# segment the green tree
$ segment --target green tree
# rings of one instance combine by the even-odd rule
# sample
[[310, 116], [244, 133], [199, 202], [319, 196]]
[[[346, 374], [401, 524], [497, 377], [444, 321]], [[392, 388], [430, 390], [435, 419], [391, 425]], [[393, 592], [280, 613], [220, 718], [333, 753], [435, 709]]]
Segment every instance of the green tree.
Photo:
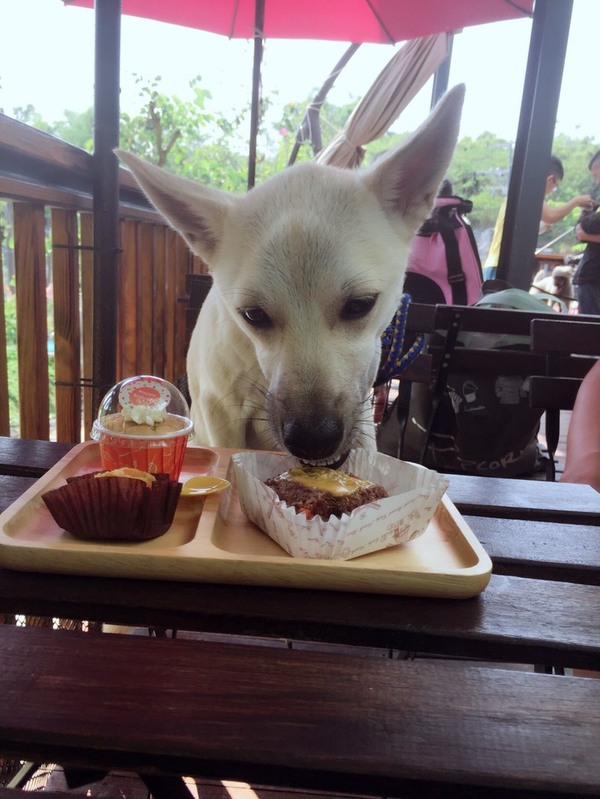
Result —
[[459, 141], [452, 162], [448, 171], [448, 177], [452, 184], [455, 193], [473, 201], [473, 210], [469, 217], [474, 229], [493, 228], [501, 205], [506, 198], [512, 158], [512, 144], [492, 133], [486, 132], [475, 138], [465, 137]]
[[93, 152], [93, 122], [94, 116], [92, 107], [81, 113], [68, 110], [64, 110], [64, 119], [56, 121], [52, 127], [52, 133], [64, 140], [89, 152]]
[[[266, 153], [270, 153], [270, 157], [266, 155], [260, 159], [260, 167], [258, 171], [260, 182], [287, 167], [296, 143], [296, 138], [312, 99], [312, 95], [303, 102], [290, 102], [285, 105], [280, 119], [272, 125], [263, 138], [266, 144]], [[325, 101], [321, 107], [318, 117], [319, 131], [305, 130], [303, 140], [296, 155], [294, 163], [310, 160], [314, 157], [314, 149], [320, 139], [324, 147], [342, 129], [352, 110], [354, 104], [347, 104], [343, 106], [336, 106]]]
[[136, 78], [140, 87], [140, 96], [144, 102], [141, 112], [134, 116], [125, 113], [121, 114], [120, 145], [159, 165], [184, 173], [189, 169], [196, 151], [206, 143], [233, 134], [237, 122], [232, 123], [221, 115], [209, 113], [206, 109], [206, 102], [211, 96], [209, 91], [202, 88], [200, 76], [193, 79], [188, 83], [193, 93], [192, 100], [183, 100], [176, 95], [169, 96], [159, 90], [160, 80], [160, 75], [148, 84], [142, 77]]
[[202, 88], [200, 76], [195, 78], [189, 84], [193, 94], [192, 100], [183, 100], [177, 96], [169, 96], [159, 90], [161, 78], [157, 77], [148, 84], [139, 76], [140, 96], [145, 102], [138, 115], [121, 114], [120, 146], [175, 173], [228, 190], [240, 190], [245, 183], [245, 159], [240, 155], [244, 138], [240, 130], [246, 114], [245, 109], [233, 119], [206, 111], [206, 103], [211, 97], [210, 91]]
[[[242, 193], [247, 189], [249, 105], [230, 118], [209, 110], [210, 92], [203, 87], [199, 76], [190, 81], [192, 97], [186, 100], [162, 92], [158, 76], [150, 81], [137, 76], [142, 106], [137, 114], [121, 114], [121, 146], [173, 172], [221, 189]], [[476, 231], [488, 231], [494, 226], [499, 209], [507, 194], [514, 143], [486, 131], [476, 138], [465, 137], [459, 141], [448, 174], [455, 193], [471, 200], [474, 205], [469, 219]], [[257, 184], [286, 168], [295, 145], [296, 135], [312, 96], [302, 102], [290, 101], [284, 106], [280, 119], [267, 127], [265, 117], [273, 101], [272, 95], [263, 97], [260, 116], [257, 161]], [[559, 134], [552, 149], [561, 159], [565, 167], [565, 177], [558, 191], [549, 199], [549, 203], [564, 202], [575, 195], [589, 193], [592, 187], [587, 165], [590, 155], [600, 146], [591, 138], [575, 139]], [[92, 151], [93, 109], [81, 113], [65, 110], [64, 118], [53, 124], [44, 121], [33, 106], [15, 109], [14, 116], [22, 121], [58, 136], [80, 147]], [[326, 101], [320, 110], [319, 123], [323, 147], [342, 129], [355, 105], [355, 101], [339, 106]], [[410, 133], [388, 133], [366, 146], [365, 165], [406, 138]], [[572, 231], [578, 215], [576, 210], [539, 240], [541, 245], [565, 231]], [[307, 140], [300, 148], [295, 161], [310, 160], [313, 156], [312, 142]], [[578, 249], [574, 235], [566, 235], [559, 245], [562, 250]]]
[[29, 104], [25, 106], [13, 108], [13, 112], [12, 115], [14, 119], [35, 128], [49, 133], [53, 133], [53, 126], [44, 120], [39, 112], [35, 109], [33, 105]]

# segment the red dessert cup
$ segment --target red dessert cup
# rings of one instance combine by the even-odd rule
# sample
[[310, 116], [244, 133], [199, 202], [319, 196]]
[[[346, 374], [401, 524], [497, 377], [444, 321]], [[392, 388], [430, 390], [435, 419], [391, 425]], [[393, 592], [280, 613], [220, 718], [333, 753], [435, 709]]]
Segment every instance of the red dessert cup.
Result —
[[152, 376], [138, 376], [122, 381], [110, 390], [103, 400], [90, 436], [99, 443], [102, 467], [107, 471], [129, 466], [154, 474], [168, 474], [171, 480], [178, 480], [182, 469], [187, 445], [193, 431], [193, 425], [189, 417], [189, 409], [183, 396], [175, 386], [160, 378]]

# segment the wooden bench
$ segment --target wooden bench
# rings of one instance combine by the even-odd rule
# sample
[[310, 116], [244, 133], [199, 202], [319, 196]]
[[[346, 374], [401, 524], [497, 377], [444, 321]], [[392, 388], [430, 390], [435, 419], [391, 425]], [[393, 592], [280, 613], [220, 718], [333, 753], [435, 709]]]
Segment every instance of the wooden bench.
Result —
[[190, 775], [312, 790], [427, 797], [479, 797], [483, 791], [495, 797], [567, 797], [595, 793], [600, 782], [597, 733], [600, 722], [600, 681], [484, 668], [449, 662], [417, 663], [271, 648], [0, 627], [0, 672], [3, 676], [3, 700], [0, 706], [0, 750], [3, 754], [94, 768], [122, 768], [138, 772]]

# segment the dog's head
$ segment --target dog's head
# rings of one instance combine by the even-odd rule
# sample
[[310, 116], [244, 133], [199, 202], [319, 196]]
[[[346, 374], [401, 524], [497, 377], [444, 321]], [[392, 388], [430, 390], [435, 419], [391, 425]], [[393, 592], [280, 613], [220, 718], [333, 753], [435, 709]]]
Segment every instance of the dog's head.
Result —
[[367, 170], [347, 170], [301, 162], [240, 197], [176, 177], [123, 151], [117, 153], [130, 168], [150, 200], [212, 270], [215, 291], [226, 308], [231, 323], [251, 341], [266, 389], [266, 410], [274, 444], [309, 462], [337, 462], [354, 446], [367, 446], [374, 435], [368, 398], [380, 359], [380, 336], [392, 318], [402, 292], [405, 263], [411, 238], [432, 208], [436, 192], [450, 162], [456, 141], [464, 90], [462, 86], [449, 91], [423, 126], [399, 147], [388, 152]]

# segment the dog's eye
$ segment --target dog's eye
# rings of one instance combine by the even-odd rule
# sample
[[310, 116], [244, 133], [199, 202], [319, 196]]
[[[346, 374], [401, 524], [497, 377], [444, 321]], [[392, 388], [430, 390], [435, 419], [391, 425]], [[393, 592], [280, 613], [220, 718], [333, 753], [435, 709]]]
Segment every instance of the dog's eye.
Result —
[[371, 296], [352, 298], [345, 303], [342, 310], [342, 319], [352, 321], [350, 320], [360, 319], [366, 316], [373, 308], [377, 299], [377, 295], [371, 295]]
[[272, 327], [272, 321], [266, 312], [261, 307], [250, 307], [246, 308], [241, 308], [239, 312], [244, 320], [253, 327], [264, 329]]

